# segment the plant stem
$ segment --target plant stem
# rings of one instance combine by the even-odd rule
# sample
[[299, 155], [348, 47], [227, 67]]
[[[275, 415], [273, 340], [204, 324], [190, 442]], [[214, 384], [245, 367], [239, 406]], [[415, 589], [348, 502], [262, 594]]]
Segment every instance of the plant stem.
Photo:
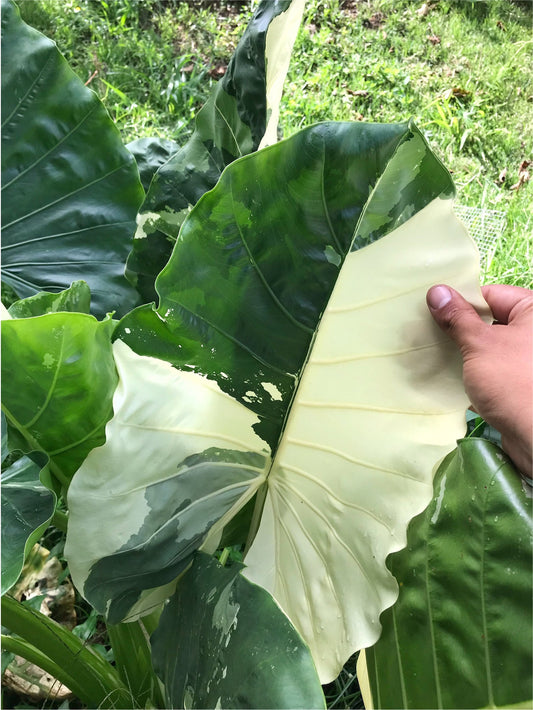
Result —
[[66, 533], [68, 525], [68, 515], [65, 513], [56, 509], [50, 522], [50, 525], [52, 525], [62, 532]]
[[2, 650], [15, 654], [38, 666], [72, 691], [78, 698], [82, 699], [84, 691], [83, 687], [79, 686], [78, 681], [70, 675], [64, 667], [58, 665], [38, 649], [26, 641], [17, 637], [2, 635], [1, 640]]
[[113, 649], [116, 666], [122, 679], [140, 707], [145, 707], [148, 700], [157, 707], [164, 708], [164, 701], [158, 679], [153, 670], [151, 658], [151, 648], [148, 635], [139, 621], [107, 626], [110, 641]]
[[55, 675], [52, 666], [60, 669], [63, 677], [68, 675], [69, 679], [66, 683], [70, 688], [79, 695], [79, 699], [89, 707], [97, 708], [132, 708], [132, 698], [126, 687], [121, 681], [115, 669], [106, 661], [88, 647], [69, 631], [39, 612], [23, 605], [8, 595], [3, 595], [1, 605], [3, 625], [22, 638], [25, 650], [36, 658], [38, 653], [40, 660], [37, 664], [42, 667], [43, 662], [49, 664], [43, 669]]

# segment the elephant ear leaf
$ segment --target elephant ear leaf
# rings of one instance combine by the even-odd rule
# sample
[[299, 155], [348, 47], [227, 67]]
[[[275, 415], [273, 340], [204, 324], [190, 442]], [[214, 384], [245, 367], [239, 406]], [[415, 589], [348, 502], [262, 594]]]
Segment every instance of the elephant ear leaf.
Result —
[[236, 49], [223, 78], [218, 82], [198, 115], [194, 132], [189, 141], [158, 170], [152, 180], [146, 199], [138, 216], [138, 226], [132, 250], [128, 258], [126, 274], [142, 296], [145, 303], [156, 299], [154, 284], [156, 277], [167, 262], [182, 223], [190, 210], [204, 193], [214, 187], [224, 168], [234, 160], [277, 140], [279, 106], [283, 84], [288, 68], [290, 56], [304, 9], [305, 0], [264, 0], [258, 6]]
[[[258, 503], [244, 575], [269, 590], [308, 644], [323, 683], [335, 678], [353, 651], [374, 644], [380, 633], [379, 613], [394, 603], [399, 587], [384, 563], [389, 554], [404, 547], [407, 523], [431, 500], [433, 471], [464, 430], [465, 397], [459, 354], [433, 321], [424, 302], [427, 289], [435, 283], [449, 282], [482, 310], [477, 249], [453, 213], [451, 179], [413, 124], [325, 124], [304, 130], [289, 139], [237, 160], [225, 170], [215, 188], [202, 197], [183, 225], [171, 259], [156, 281], [160, 307], [142, 306], [123, 319], [116, 329], [115, 357], [128, 356], [120, 372], [124, 395], [117, 395], [105, 445], [90, 453], [70, 488], [69, 554], [84, 595], [120, 616], [147, 611], [154, 584], [167, 585], [190, 556], [257, 492]], [[120, 538], [104, 541], [104, 521], [129, 495], [134, 496]], [[136, 364], [126, 345], [135, 352], [144, 373], [128, 379], [127, 371]], [[90, 535], [85, 511], [91, 495], [94, 508]], [[117, 480], [121, 467], [128, 455], [128, 481]], [[127, 394], [132, 386], [145, 390], [144, 396]], [[193, 528], [187, 521], [191, 510], [197, 510]], [[205, 471], [205, 482], [192, 469]], [[216, 461], [224, 476], [214, 474]]]
[[54, 43], [24, 23], [15, 4], [9, 0], [2, 0], [2, 278], [22, 299], [43, 291], [57, 292], [66, 289], [74, 280], [86, 279], [92, 293], [92, 313], [101, 316], [110, 311], [126, 314], [138, 301], [138, 296], [124, 277], [124, 266], [135, 228], [135, 216], [144, 196], [134, 159], [123, 145], [118, 132], [99, 99], [72, 71]]
[[[365, 652], [374, 708], [531, 707], [533, 656], [531, 582], [533, 571], [531, 488], [521, 481], [517, 472], [498, 446], [482, 439], [472, 438], [460, 441], [457, 449], [444, 460], [435, 477], [433, 500], [424, 512], [412, 521], [407, 534], [407, 548], [391, 556], [389, 566], [401, 586], [397, 603], [382, 615], [383, 633], [377, 644]], [[365, 697], [366, 707], [372, 706]]]
[[311, 656], [303, 641], [269, 594], [242, 576], [242, 566], [234, 564], [229, 568], [223, 567], [212, 557], [198, 552], [191, 567], [181, 579], [175, 594], [163, 611], [158, 628], [151, 637], [153, 666], [166, 687], [168, 708], [204, 708], [227, 707], [260, 708], [324, 708], [324, 697]]

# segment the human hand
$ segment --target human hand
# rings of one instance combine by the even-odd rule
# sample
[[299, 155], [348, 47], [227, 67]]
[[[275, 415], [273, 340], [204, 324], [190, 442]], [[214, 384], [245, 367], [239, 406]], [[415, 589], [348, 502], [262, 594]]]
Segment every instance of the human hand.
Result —
[[456, 291], [447, 286], [439, 285], [431, 288], [427, 294], [427, 304], [434, 319], [459, 347], [463, 360], [463, 379], [466, 392], [476, 412], [501, 433], [503, 448], [523, 474], [533, 478], [533, 290], [504, 285], [491, 285], [482, 288], [483, 295], [493, 313], [495, 321], [492, 325], [485, 323], [470, 304]]

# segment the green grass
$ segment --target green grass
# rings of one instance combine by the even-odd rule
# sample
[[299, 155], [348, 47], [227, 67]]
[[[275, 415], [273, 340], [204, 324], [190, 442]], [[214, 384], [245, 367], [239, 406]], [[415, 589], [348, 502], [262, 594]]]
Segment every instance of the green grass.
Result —
[[[305, 18], [296, 43], [282, 103], [281, 124], [285, 137], [306, 125], [325, 120], [403, 121], [412, 116], [455, 179], [459, 204], [505, 212], [507, 223], [493, 262], [483, 276], [485, 282], [504, 282], [533, 288], [531, 182], [513, 191], [522, 161], [533, 158], [533, 74], [532, 3], [507, 0], [435, 0], [425, 15], [420, 0], [308, 0]], [[54, 39], [74, 69], [99, 94], [127, 141], [154, 134], [183, 142], [191, 132], [195, 116], [230, 57], [256, 2], [210, 2], [165, 0], [19, 0], [24, 19]], [[503, 169], [507, 171], [504, 184], [496, 184]]]

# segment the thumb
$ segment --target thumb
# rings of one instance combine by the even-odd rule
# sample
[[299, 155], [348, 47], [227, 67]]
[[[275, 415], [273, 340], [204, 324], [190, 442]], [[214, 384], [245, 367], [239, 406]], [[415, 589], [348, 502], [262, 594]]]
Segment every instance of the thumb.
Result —
[[487, 327], [471, 304], [466, 301], [458, 292], [446, 285], [437, 285], [429, 289], [426, 298], [427, 304], [431, 314], [440, 327], [449, 335], [462, 351], [470, 349]]

